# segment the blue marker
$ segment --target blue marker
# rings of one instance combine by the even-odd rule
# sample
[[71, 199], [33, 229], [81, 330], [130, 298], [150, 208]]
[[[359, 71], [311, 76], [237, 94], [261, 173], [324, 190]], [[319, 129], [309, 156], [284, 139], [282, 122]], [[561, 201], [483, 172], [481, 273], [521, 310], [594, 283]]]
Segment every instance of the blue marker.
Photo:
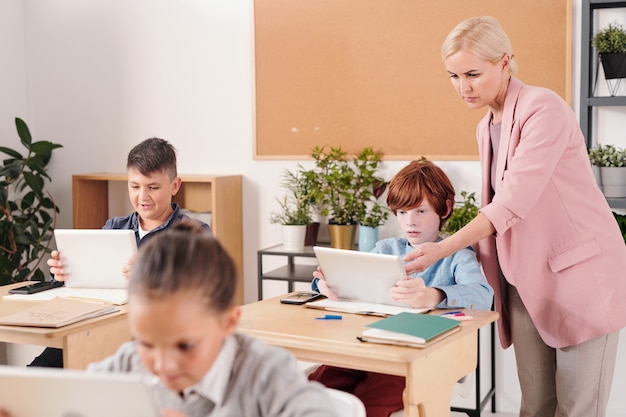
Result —
[[323, 317], [317, 317], [316, 320], [342, 320], [342, 316], [340, 315], [330, 315], [328, 314]]
[[464, 313], [461, 311], [448, 311], [450, 312], [446, 312], [439, 314], [442, 315], [460, 315]]

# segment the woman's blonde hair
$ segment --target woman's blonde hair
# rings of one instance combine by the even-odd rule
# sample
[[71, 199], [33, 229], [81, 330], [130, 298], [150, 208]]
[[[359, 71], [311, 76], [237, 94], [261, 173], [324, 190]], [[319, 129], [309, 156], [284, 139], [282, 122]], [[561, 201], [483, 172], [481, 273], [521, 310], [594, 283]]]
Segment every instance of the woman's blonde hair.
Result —
[[459, 24], [449, 33], [444, 42], [441, 49], [442, 60], [461, 50], [465, 50], [469, 51], [481, 59], [488, 61], [492, 63], [497, 63], [506, 53], [510, 58], [509, 73], [514, 73], [518, 70], [516, 63], [513, 59], [513, 53], [510, 40], [503, 28], [496, 19], [490, 16], [480, 16], [466, 19]]

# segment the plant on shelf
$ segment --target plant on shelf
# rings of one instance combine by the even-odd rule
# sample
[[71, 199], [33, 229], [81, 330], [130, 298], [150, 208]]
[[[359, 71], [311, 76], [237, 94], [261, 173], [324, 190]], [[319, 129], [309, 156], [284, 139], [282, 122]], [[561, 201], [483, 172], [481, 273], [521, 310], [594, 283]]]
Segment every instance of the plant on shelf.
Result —
[[274, 211], [270, 217], [270, 222], [275, 224], [277, 223], [282, 225], [283, 246], [287, 250], [302, 250], [306, 244], [311, 245], [315, 243], [317, 239], [317, 230], [320, 223], [313, 223], [313, 216], [316, 211], [315, 199], [312, 196], [312, 181], [316, 179], [300, 166], [297, 171], [284, 170], [282, 175], [281, 186], [288, 191], [281, 199], [276, 198], [280, 207], [280, 211]]
[[[328, 218], [331, 246], [341, 248], [352, 249], [356, 232], [356, 226], [368, 216], [370, 222], [384, 222], [388, 215], [377, 202], [376, 190], [383, 191], [386, 185], [384, 179], [376, 173], [382, 158], [382, 152], [374, 150], [373, 147], [365, 147], [355, 155], [351, 156], [340, 147], [324, 146], [317, 146], [312, 149], [312, 156], [315, 162], [315, 168], [307, 174], [314, 178], [310, 181], [313, 186], [310, 196], [318, 205], [321, 215]], [[340, 231], [336, 226], [350, 226]]]
[[599, 167], [599, 180], [602, 190], [606, 197], [613, 198], [619, 198], [626, 197], [626, 151], [614, 145], [598, 145], [588, 150], [590, 161], [592, 165]]
[[626, 151], [614, 145], [600, 145], [590, 148], [588, 152], [591, 164], [600, 167], [626, 167]]
[[452, 214], [445, 224], [444, 223], [443, 231], [451, 235], [463, 227], [478, 215], [479, 209], [474, 192], [470, 193], [461, 190], [462, 201], [456, 203]]
[[611, 23], [604, 29], [595, 34], [592, 38], [592, 44], [598, 54], [611, 53], [626, 53], [626, 32], [621, 24], [615, 22]]
[[365, 209], [362, 215], [359, 216], [359, 225], [374, 228], [384, 225], [389, 216], [390, 211], [387, 207], [382, 205], [378, 202], [374, 201], [367, 207]]
[[314, 172], [318, 179], [317, 184], [312, 196], [321, 205], [321, 215], [330, 217], [328, 222], [343, 225], [358, 224], [360, 214], [364, 212], [367, 203], [374, 195], [375, 186], [379, 185], [385, 181], [377, 175], [377, 170], [382, 158], [382, 152], [375, 151], [372, 147], [366, 147], [359, 153], [351, 157], [340, 147], [315, 147], [312, 151], [312, 156], [315, 161], [316, 168]]
[[594, 35], [591, 41], [602, 63], [603, 70], [611, 96], [615, 96], [619, 85], [618, 83], [610, 83], [609, 80], [626, 78], [626, 32], [621, 24], [615, 22], [608, 25], [608, 26]]
[[273, 212], [270, 217], [270, 222], [274, 224], [291, 225], [306, 225], [311, 223], [314, 205], [314, 201], [311, 199], [308, 178], [302, 170], [294, 172], [284, 169], [281, 184], [288, 192], [282, 199], [276, 198], [281, 210]]
[[16, 118], [15, 122], [18, 135], [22, 144], [26, 149], [25, 155], [11, 148], [0, 146], [0, 151], [8, 156], [0, 169], [0, 285], [29, 280], [45, 280], [45, 275], [40, 266], [45, 255], [52, 251], [49, 247], [59, 210], [49, 193], [44, 190], [46, 182], [51, 180], [46, 168], [51, 159], [53, 150], [63, 146], [47, 141], [33, 142], [28, 126], [23, 120]]

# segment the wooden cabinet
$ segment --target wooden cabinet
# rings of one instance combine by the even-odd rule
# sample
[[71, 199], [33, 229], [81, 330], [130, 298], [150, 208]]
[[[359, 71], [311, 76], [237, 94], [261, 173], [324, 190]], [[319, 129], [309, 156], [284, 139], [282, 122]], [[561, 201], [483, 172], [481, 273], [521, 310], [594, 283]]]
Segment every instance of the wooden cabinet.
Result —
[[[196, 213], [210, 213], [212, 231], [233, 258], [237, 266], [240, 276], [243, 277], [242, 216], [242, 177], [238, 175], [181, 175], [182, 183], [179, 191], [173, 200], [182, 208]], [[111, 208], [113, 200], [121, 200], [127, 205], [128, 197], [126, 190], [127, 174], [101, 173], [72, 175], [73, 228], [101, 228], [109, 217], [127, 214], [116, 212]], [[236, 298], [239, 303], [243, 303], [243, 281], [241, 277]]]

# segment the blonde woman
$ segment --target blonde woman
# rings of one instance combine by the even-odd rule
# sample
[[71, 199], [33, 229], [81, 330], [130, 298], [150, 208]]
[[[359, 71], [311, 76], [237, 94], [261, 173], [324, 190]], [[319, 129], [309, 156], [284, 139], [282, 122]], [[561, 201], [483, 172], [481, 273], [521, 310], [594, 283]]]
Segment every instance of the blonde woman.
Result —
[[489, 282], [495, 290], [496, 309], [500, 314], [499, 331], [502, 347], [514, 346], [522, 395], [520, 416], [581, 417], [604, 416], [612, 382], [618, 341], [618, 331], [626, 325], [626, 281], [623, 276], [626, 266], [626, 246], [606, 200], [596, 185], [589, 162], [583, 136], [573, 111], [557, 94], [544, 88], [529, 86], [513, 76], [516, 70], [512, 45], [500, 24], [493, 17], [475, 17], [463, 21], [449, 33], [442, 46], [442, 58], [453, 87], [470, 109], [487, 108], [487, 113], [477, 127], [477, 136], [482, 172], [481, 210], [476, 218], [448, 239], [422, 245], [406, 257], [408, 274], [422, 270], [437, 260], [478, 242], [480, 259]]

